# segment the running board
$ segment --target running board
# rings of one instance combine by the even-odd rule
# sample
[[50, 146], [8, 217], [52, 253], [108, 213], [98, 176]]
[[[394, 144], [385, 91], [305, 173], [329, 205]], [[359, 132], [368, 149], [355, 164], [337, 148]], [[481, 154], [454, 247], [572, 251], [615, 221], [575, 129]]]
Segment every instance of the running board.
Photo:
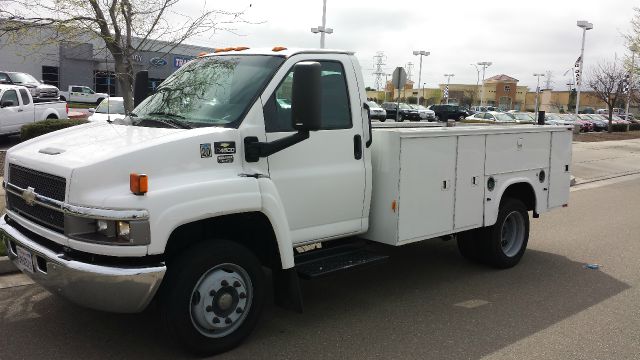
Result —
[[351, 270], [384, 262], [388, 259], [388, 255], [382, 255], [371, 252], [361, 248], [351, 249], [344, 252], [336, 253], [321, 257], [314, 258], [296, 265], [296, 269], [301, 278], [308, 279], [314, 279], [323, 277], [332, 274], [343, 271]]

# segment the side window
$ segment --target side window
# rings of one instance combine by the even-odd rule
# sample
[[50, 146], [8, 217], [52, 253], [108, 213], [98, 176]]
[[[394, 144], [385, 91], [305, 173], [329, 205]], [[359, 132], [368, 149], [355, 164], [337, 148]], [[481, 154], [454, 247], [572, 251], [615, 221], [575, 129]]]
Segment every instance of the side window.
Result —
[[12, 106], [19, 106], [19, 100], [18, 102], [17, 92], [14, 90], [7, 90], [3, 95], [1, 99], [0, 98], [0, 103], [4, 103], [6, 101], [12, 101], [14, 105]]
[[[322, 66], [321, 79], [321, 95], [322, 93], [321, 106], [322, 111], [321, 120], [321, 130], [342, 129], [351, 128], [352, 124], [346, 80], [343, 67], [340, 62], [328, 61], [319, 61]], [[265, 127], [267, 132], [282, 132], [293, 131], [291, 116], [291, 104], [293, 77], [293, 71], [290, 71], [270, 98], [264, 108]]]
[[19, 90], [23, 105], [29, 105], [30, 103], [30, 99], [28, 93], [25, 89], [21, 89]]
[[493, 115], [489, 113], [485, 113], [485, 119], [490, 120], [494, 120], [494, 119]]
[[82, 87], [72, 87], [71, 90], [71, 92], [82, 92]]
[[0, 83], [10, 83], [10, 80], [6, 73], [0, 73]]
[[90, 94], [94, 94], [94, 91], [91, 89], [87, 87], [84, 87], [83, 89], [84, 93]]

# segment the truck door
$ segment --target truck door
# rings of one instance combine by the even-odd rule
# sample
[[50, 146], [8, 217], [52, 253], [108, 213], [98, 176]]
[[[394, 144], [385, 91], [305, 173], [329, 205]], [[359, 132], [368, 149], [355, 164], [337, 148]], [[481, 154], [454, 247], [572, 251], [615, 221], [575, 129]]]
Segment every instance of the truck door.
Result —
[[3, 106], [1, 110], [2, 115], [0, 117], [0, 133], [4, 134], [8, 133], [15, 132], [21, 122], [22, 118], [26, 116], [18, 98], [18, 92], [12, 89], [4, 92], [0, 98], [0, 102]]
[[[309, 139], [268, 157], [269, 174], [277, 189], [283, 204], [291, 232], [293, 242], [302, 242], [361, 232], [363, 227], [364, 208], [365, 188], [365, 170], [362, 113], [356, 77], [353, 73], [350, 60], [346, 55], [338, 62], [332, 54], [332, 59], [322, 60], [323, 55], [298, 56], [296, 62], [308, 60], [321, 62], [322, 68], [322, 130], [311, 132]], [[276, 73], [277, 87], [270, 93], [266, 92], [263, 99], [265, 127], [267, 140], [272, 141], [292, 134], [291, 117], [291, 94], [293, 75], [291, 68], [294, 64], [291, 60], [288, 67]]]
[[82, 87], [78, 86], [72, 86], [70, 90], [68, 102], [82, 102], [83, 100], [83, 91]]

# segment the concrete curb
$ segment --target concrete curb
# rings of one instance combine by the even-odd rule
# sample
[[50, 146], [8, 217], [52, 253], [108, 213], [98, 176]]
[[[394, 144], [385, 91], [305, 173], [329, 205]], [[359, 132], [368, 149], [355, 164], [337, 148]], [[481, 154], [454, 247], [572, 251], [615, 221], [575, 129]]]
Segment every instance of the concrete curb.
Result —
[[14, 262], [11, 262], [7, 256], [2, 256], [4, 257], [0, 257], [0, 275], [1, 275], [18, 272], [18, 270], [13, 263]]

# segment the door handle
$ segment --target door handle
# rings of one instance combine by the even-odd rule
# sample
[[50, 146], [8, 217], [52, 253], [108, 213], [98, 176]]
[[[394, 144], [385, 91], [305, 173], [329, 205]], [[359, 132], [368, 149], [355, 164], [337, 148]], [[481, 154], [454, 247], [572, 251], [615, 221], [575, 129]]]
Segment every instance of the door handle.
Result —
[[361, 135], [357, 134], [358, 135], [354, 135], [354, 158], [359, 161], [362, 157], [362, 139]]

